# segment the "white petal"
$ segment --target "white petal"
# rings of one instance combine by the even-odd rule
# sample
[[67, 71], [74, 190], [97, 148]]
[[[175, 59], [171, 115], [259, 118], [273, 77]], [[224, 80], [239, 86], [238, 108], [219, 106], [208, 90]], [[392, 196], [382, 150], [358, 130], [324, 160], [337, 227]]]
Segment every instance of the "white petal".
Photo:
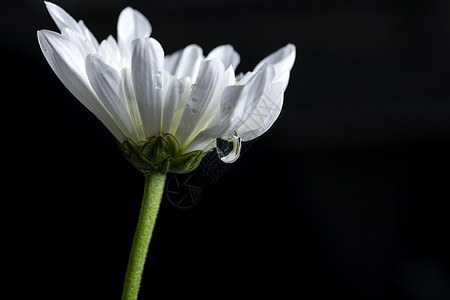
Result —
[[173, 134], [174, 136], [176, 132], [180, 123], [180, 121], [182, 117], [188, 101], [191, 90], [191, 82], [192, 84], [190, 77], [184, 77], [179, 79], [179, 80], [183, 86], [183, 92], [181, 96], [181, 98], [176, 109], [176, 111], [172, 119], [171, 125], [169, 133]]
[[[182, 50], [176, 63], [173, 74], [178, 78], [189, 76], [195, 83], [201, 62], [204, 60], [203, 51], [198, 45], [193, 44], [188, 46]], [[173, 66], [170, 67], [173, 68]]]
[[208, 60], [202, 62], [198, 75], [198, 78], [192, 88], [192, 92], [190, 93], [188, 102], [185, 109], [175, 136], [183, 149], [207, 124], [201, 121], [210, 117], [204, 113], [206, 112], [211, 105], [214, 105], [214, 100], [218, 100], [218, 92], [221, 86], [220, 85], [225, 71], [222, 63], [217, 60]]
[[[215, 137], [211, 138], [209, 135], [199, 134], [192, 140], [184, 151], [187, 152], [198, 150], [207, 151], [215, 147]], [[200, 124], [205, 124], [204, 128], [208, 128], [211, 126], [209, 124], [213, 122], [215, 125], [214, 120], [220, 116], [220, 101], [211, 101], [209, 105], [205, 111], [202, 117], [199, 121]], [[219, 96], [226, 87], [231, 85], [235, 85], [235, 78], [234, 71], [231, 65], [225, 72], [217, 90], [217, 96], [214, 100], [218, 100], [221, 98]]]
[[231, 65], [225, 72], [217, 88], [216, 92], [217, 96], [209, 104], [202, 117], [200, 121], [201, 123], [206, 124], [205, 128], [212, 122], [217, 115], [219, 115], [221, 103], [220, 98], [222, 93], [226, 87], [236, 85], [236, 81], [233, 67]]
[[145, 132], [148, 137], [162, 133], [161, 132], [162, 94], [162, 85], [164, 66], [164, 52], [159, 42], [152, 38], [143, 38], [135, 41], [132, 55], [131, 70], [133, 84], [139, 109]]
[[216, 139], [209, 136], [206, 136], [201, 133], [200, 134], [196, 136], [192, 142], [184, 149], [183, 153], [188, 153], [192, 151], [195, 151], [200, 150], [206, 152], [212, 149], [216, 146], [215, 141]]
[[231, 45], [221, 45], [212, 50], [207, 56], [206, 59], [217, 59], [221, 61], [222, 61], [226, 69], [230, 66], [232, 66], [236, 71], [237, 65], [238, 67], [240, 61], [240, 57], [239, 55], [234, 49]]
[[88, 29], [82, 20], [81, 19], [78, 23], [82, 31], [84, 36], [86, 39], [86, 43], [90, 44], [91, 47], [97, 50], [99, 46], [99, 44], [97, 40], [90, 30]]
[[102, 41], [98, 49], [98, 53], [107, 64], [113, 67], [118, 71], [122, 69], [122, 57], [121, 52], [114, 38], [110, 35], [107, 39]]
[[124, 141], [125, 137], [109, 113], [101, 103], [90, 85], [84, 69], [84, 61], [81, 54], [72, 42], [66, 39], [61, 35], [55, 32], [49, 31], [38, 31], [38, 40], [42, 51], [48, 62], [58, 77], [72, 94], [93, 113], [94, 113], [119, 141]]
[[244, 85], [240, 85], [230, 86], [224, 89], [222, 93], [220, 106], [221, 108], [219, 113], [216, 117], [214, 121], [209, 124], [208, 128], [202, 132], [203, 135], [211, 137], [221, 137], [228, 136], [249, 119], [250, 116], [252, 115], [262, 99], [264, 94], [268, 92], [274, 76], [274, 70], [272, 66], [267, 66], [254, 73], [256, 74]]
[[248, 71], [248, 72], [244, 74], [242, 73], [238, 74], [237, 78], [236, 76], [237, 84], [239, 85], [246, 84], [252, 77], [255, 73], [255, 72]]
[[69, 28], [82, 36], [84, 36], [83, 30], [81, 29], [79, 25], [74, 18], [69, 15], [66, 11], [57, 5], [53, 3], [44, 1], [44, 2], [49, 13], [52, 18], [61, 32], [65, 28]]
[[122, 87], [123, 95], [125, 96], [127, 109], [134, 129], [134, 134], [136, 138], [134, 141], [138, 143], [141, 141], [145, 140], [146, 137], [136, 98], [132, 82], [131, 69], [129, 68], [123, 68], [121, 71], [122, 83]]
[[66, 39], [71, 41], [77, 48], [80, 52], [82, 54], [83, 58], [87, 56], [87, 55], [95, 52], [96, 51], [92, 46], [91, 44], [86, 43], [85, 39], [75, 32], [69, 28], [65, 28], [62, 30], [62, 34]]
[[230, 65], [226, 70], [223, 78], [221, 84], [221, 90], [225, 89], [228, 86], [237, 84], [236, 83], [236, 79], [234, 71], [234, 68]]
[[[225, 89], [222, 94], [221, 109], [220, 113], [216, 115], [216, 118], [209, 124], [208, 128], [198, 134], [185, 150], [187, 152], [197, 150], [207, 151], [215, 147], [215, 139], [219, 137], [226, 137], [230, 135], [237, 129], [239, 135], [241, 135], [240, 128], [250, 120], [255, 113], [263, 99], [265, 98], [269, 89], [274, 75], [274, 70], [270, 66], [258, 72], [250, 79], [246, 85], [241, 85], [231, 86]], [[257, 134], [261, 134], [271, 126], [273, 122], [263, 129], [259, 128], [253, 132], [244, 132], [244, 139]], [[280, 83], [276, 83], [271, 86], [277, 86], [283, 95], [283, 85]]]
[[255, 110], [247, 120], [236, 130], [243, 141], [249, 141], [263, 134], [271, 127], [278, 117], [281, 111], [284, 97], [284, 88], [282, 82], [278, 82], [271, 85], [270, 90], [264, 94], [260, 102]]
[[179, 50], [171, 54], [165, 56], [164, 63], [165, 70], [166, 70], [172, 75], [174, 75], [180, 58], [183, 51], [184, 50]]
[[170, 76], [164, 83], [163, 99], [162, 128], [162, 133], [168, 133], [170, 130], [172, 121], [174, 116], [176, 112], [184, 91], [184, 86], [182, 82], [178, 80], [175, 76]]
[[125, 50], [126, 52], [131, 53], [132, 49], [132, 43], [134, 40], [146, 37], [150, 37], [152, 30], [151, 25], [147, 18], [138, 11], [130, 7], [127, 7], [121, 11], [118, 19], [117, 30], [118, 43], [121, 49]]
[[86, 71], [91, 85], [99, 98], [122, 130], [128, 137], [132, 137], [134, 133], [126, 106], [124, 96], [122, 93], [122, 85], [121, 78], [118, 72], [103, 61], [99, 55], [88, 55], [86, 58]]
[[284, 47], [276, 51], [265, 58], [259, 63], [257, 65], [254, 70], [255, 71], [261, 68], [266, 64], [272, 65], [275, 69], [276, 75], [273, 82], [282, 82], [286, 90], [289, 78], [289, 73], [294, 63], [296, 55], [296, 49], [293, 44], [289, 44]]

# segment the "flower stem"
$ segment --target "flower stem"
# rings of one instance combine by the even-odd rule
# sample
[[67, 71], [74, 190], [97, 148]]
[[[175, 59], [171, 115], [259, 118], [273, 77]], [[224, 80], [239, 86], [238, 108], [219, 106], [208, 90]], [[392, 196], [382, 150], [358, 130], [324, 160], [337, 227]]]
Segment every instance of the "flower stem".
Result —
[[140, 214], [133, 242], [126, 272], [124, 286], [122, 296], [122, 300], [136, 300], [137, 298], [145, 261], [149, 246], [152, 233], [155, 223], [161, 200], [165, 182], [166, 175], [154, 172], [146, 173], [144, 192]]

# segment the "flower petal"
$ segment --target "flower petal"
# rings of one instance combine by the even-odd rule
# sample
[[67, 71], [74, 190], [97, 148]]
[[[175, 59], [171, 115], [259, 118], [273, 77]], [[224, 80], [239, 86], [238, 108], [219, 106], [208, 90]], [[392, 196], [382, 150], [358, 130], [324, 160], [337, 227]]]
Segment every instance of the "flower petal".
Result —
[[105, 63], [99, 55], [91, 55], [91, 54], [86, 57], [86, 70], [90, 83], [98, 97], [122, 130], [129, 137], [133, 137], [134, 133], [126, 106], [122, 88], [122, 83], [120, 74], [116, 70]]
[[83, 33], [83, 35], [86, 39], [86, 43], [90, 44], [91, 47], [97, 50], [99, 46], [99, 44], [97, 40], [90, 30], [88, 29], [82, 20], [81, 19], [78, 23]]
[[110, 35], [107, 39], [102, 41], [98, 49], [98, 53], [107, 64], [113, 67], [118, 71], [122, 69], [122, 57], [121, 52], [118, 45], [114, 38]]
[[[199, 134], [192, 140], [184, 151], [185, 153], [196, 150], [207, 151], [215, 147], [215, 138]], [[211, 101], [211, 102], [207, 109], [204, 113], [199, 123], [203, 124], [207, 124], [204, 128], [210, 128], [209, 124], [213, 122], [218, 117], [220, 109], [220, 101]], [[235, 76], [234, 71], [231, 65], [225, 72], [218, 87], [216, 99], [221, 99], [219, 95], [226, 87], [231, 85], [235, 85]], [[187, 103], [187, 99], [184, 104], [185, 105]]]
[[127, 7], [121, 11], [118, 19], [117, 30], [118, 43], [121, 49], [125, 50], [126, 52], [131, 53], [132, 49], [132, 43], [134, 40], [146, 37], [150, 37], [152, 30], [151, 25], [147, 18], [138, 11], [130, 7]]
[[136, 138], [133, 142], [138, 143], [141, 141], [145, 140], [146, 137], [136, 98], [134, 89], [132, 81], [131, 69], [126, 67], [121, 70], [122, 84], [122, 91], [124, 96], [126, 100], [126, 104], [127, 108], [134, 130], [134, 134]]
[[84, 36], [83, 30], [81, 29], [79, 25], [74, 18], [69, 15], [66, 11], [59, 6], [53, 3], [44, 1], [45, 4], [48, 11], [50, 15], [61, 32], [62, 32], [64, 28], [69, 28], [82, 36]]
[[266, 66], [255, 72], [254, 76], [244, 85], [227, 86], [222, 93], [219, 113], [213, 121], [209, 124], [208, 128], [202, 132], [203, 135], [216, 138], [228, 136], [236, 130], [240, 126], [246, 122], [258, 106], [262, 99], [264, 94], [268, 91], [275, 74], [274, 68], [270, 66]]
[[263, 134], [271, 127], [278, 117], [281, 111], [284, 97], [284, 86], [280, 81], [271, 85], [270, 90], [262, 96], [262, 98], [257, 107], [247, 120], [236, 130], [243, 141], [249, 141]]
[[198, 79], [192, 87], [192, 89], [177, 131], [175, 135], [181, 146], [181, 148], [186, 147], [193, 138], [207, 125], [204, 121], [210, 117], [205, 113], [211, 105], [214, 105], [214, 101], [218, 99], [218, 93], [221, 86], [220, 84], [225, 72], [223, 65], [219, 60], [208, 60], [202, 62], [198, 75]]
[[235, 71], [237, 67], [238, 66], [240, 61], [240, 57], [239, 55], [234, 49], [231, 45], [222, 45], [215, 48], [207, 55], [206, 59], [217, 59], [223, 62], [226, 70], [230, 66], [232, 66]]
[[203, 51], [198, 45], [192, 44], [183, 49], [181, 52], [174, 52], [173, 57], [166, 59], [169, 63], [169, 68], [166, 69], [178, 78], [189, 76], [195, 83], [201, 62], [204, 60]]
[[174, 75], [180, 58], [183, 51], [183, 49], [182, 49], [170, 54], [165, 56], [164, 63], [165, 70], [169, 72], [172, 75]]
[[172, 119], [171, 125], [169, 133], [173, 134], [174, 136], [176, 132], [180, 123], [180, 121], [182, 117], [188, 101], [191, 90], [191, 84], [192, 82], [190, 77], [181, 77], [183, 78], [178, 79], [181, 83], [183, 86], [183, 92], [181, 96], [181, 98], [176, 109], [176, 111]]
[[200, 150], [201, 151], [207, 152], [212, 149], [216, 146], [216, 139], [209, 136], [203, 135], [205, 134], [199, 133], [193, 140], [184, 150], [184, 153], [188, 153], [194, 151]]
[[286, 89], [288, 84], [289, 78], [289, 73], [294, 63], [296, 55], [296, 48], [293, 44], [289, 44], [284, 47], [276, 51], [265, 58], [259, 63], [257, 65], [254, 69], [254, 71], [258, 70], [266, 64], [272, 65], [275, 69], [276, 74], [273, 82], [282, 82], [284, 86], [284, 90]]
[[51, 67], [59, 78], [70, 92], [96, 116], [112, 133], [120, 142], [126, 139], [122, 132], [109, 113], [97, 97], [89, 82], [83, 66], [84, 62], [82, 55], [72, 42], [64, 38], [62, 35], [55, 32], [42, 30], [37, 33], [39, 44], [43, 53]]
[[71, 41], [77, 48], [80, 52], [82, 54], [83, 58], [87, 56], [87, 54], [93, 53], [96, 51], [92, 46], [91, 44], [86, 43], [85, 39], [71, 29], [69, 28], [63, 28], [62, 32], [62, 36]]
[[162, 132], [166, 133], [170, 131], [172, 121], [184, 92], [185, 88], [182, 82], [178, 80], [175, 76], [170, 76], [164, 83], [163, 103], [162, 124]]
[[161, 133], [162, 95], [162, 85], [164, 66], [164, 52], [159, 42], [152, 38], [143, 38], [135, 41], [132, 55], [131, 70], [132, 79], [136, 97], [145, 132], [147, 136], [153, 136]]

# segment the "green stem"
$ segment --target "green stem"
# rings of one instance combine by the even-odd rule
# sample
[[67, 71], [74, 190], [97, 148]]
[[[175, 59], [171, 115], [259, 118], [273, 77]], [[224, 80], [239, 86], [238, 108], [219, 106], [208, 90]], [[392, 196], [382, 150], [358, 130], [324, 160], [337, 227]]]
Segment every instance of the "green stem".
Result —
[[149, 246], [152, 233], [156, 219], [164, 188], [166, 175], [154, 172], [146, 174], [145, 179], [145, 186], [141, 209], [128, 263], [125, 278], [122, 300], [136, 300], [137, 298], [145, 261]]

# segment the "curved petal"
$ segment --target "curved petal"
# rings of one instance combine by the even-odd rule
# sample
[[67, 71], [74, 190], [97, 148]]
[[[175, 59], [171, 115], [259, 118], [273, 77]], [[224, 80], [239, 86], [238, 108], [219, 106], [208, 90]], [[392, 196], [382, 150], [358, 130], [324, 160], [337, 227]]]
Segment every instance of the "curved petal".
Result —
[[187, 153], [198, 150], [206, 152], [212, 149], [216, 146], [216, 139], [209, 136], [206, 136], [200, 132], [189, 145], [185, 148], [183, 153]]
[[71, 41], [77, 48], [80, 52], [82, 54], [83, 58], [87, 56], [87, 55], [95, 52], [96, 51], [92, 46], [91, 44], [86, 43], [86, 40], [78, 34], [69, 28], [63, 28], [62, 32], [62, 36]]
[[183, 51], [183, 49], [182, 49], [170, 54], [165, 56], [164, 63], [165, 70], [166, 70], [172, 75], [174, 75], [180, 58]]
[[136, 139], [134, 140], [137, 144], [141, 141], [145, 140], [146, 137], [139, 110], [133, 86], [131, 73], [131, 69], [126, 67], [121, 70], [122, 84], [122, 92], [125, 98], [126, 102], [127, 109], [129, 114]]
[[185, 107], [178, 129], [175, 135], [182, 148], [183, 148], [207, 125], [200, 121], [210, 117], [204, 114], [217, 98], [220, 85], [225, 72], [223, 65], [219, 60], [208, 60], [202, 62], [198, 75], [198, 79], [192, 87], [188, 102]]
[[125, 136], [122, 132], [109, 113], [97, 97], [89, 82], [83, 66], [84, 62], [82, 55], [71, 41], [67, 40], [61, 35], [55, 32], [42, 30], [37, 33], [39, 44], [42, 51], [48, 62], [53, 70], [69, 91], [97, 117], [112, 133], [119, 141], [125, 141]]
[[172, 121], [177, 109], [185, 89], [185, 85], [174, 76], [171, 76], [165, 81], [164, 86], [163, 100], [162, 127], [162, 132], [166, 133], [170, 131]]
[[254, 76], [244, 85], [227, 86], [222, 93], [220, 108], [220, 112], [216, 117], [214, 121], [210, 123], [207, 129], [202, 132], [203, 135], [216, 138], [230, 135], [233, 132], [240, 126], [246, 122], [254, 112], [260, 103], [264, 95], [269, 89], [275, 74], [273, 67], [269, 66], [265, 66], [265, 67], [256, 72]]
[[107, 39], [102, 41], [98, 49], [98, 53], [107, 64], [113, 67], [117, 70], [121, 70], [123, 65], [121, 52], [118, 45], [114, 38], [110, 35]]
[[44, 1], [45, 4], [48, 11], [50, 15], [61, 32], [62, 32], [64, 28], [69, 28], [82, 36], [84, 36], [83, 30], [81, 29], [79, 25], [74, 18], [69, 15], [66, 11], [59, 6], [53, 3]]
[[86, 48], [93, 49], [90, 53], [97, 50], [99, 45], [97, 40], [90, 30], [86, 26], [82, 20], [78, 21], [78, 22], [63, 9], [59, 6], [53, 3], [44, 1], [45, 4], [50, 15], [59, 29], [61, 33], [64, 33], [65, 29], [70, 29], [74, 33], [76, 33], [83, 42]]
[[132, 80], [138, 105], [146, 136], [153, 136], [161, 133], [162, 95], [162, 85], [164, 66], [164, 52], [159, 42], [152, 38], [142, 38], [135, 41], [132, 55], [131, 70]]
[[134, 40], [146, 37], [150, 37], [152, 30], [151, 25], [147, 18], [138, 11], [130, 7], [126, 7], [126, 8], [122, 10], [118, 18], [117, 31], [118, 45], [119, 43], [120, 48], [130, 53], [132, 49], [132, 43]]
[[183, 92], [182, 94], [174, 115], [172, 118], [170, 129], [169, 133], [170, 133], [175, 136], [176, 131], [177, 131], [187, 103], [188, 102], [191, 89], [191, 78], [189, 77], [183, 77], [179, 79], [178, 79], [183, 86]]
[[86, 70], [90, 83], [98, 97], [102, 102], [105, 107], [110, 113], [116, 122], [128, 137], [133, 137], [134, 132], [132, 127], [131, 122], [125, 103], [122, 87], [122, 82], [120, 74], [116, 70], [105, 63], [99, 55], [91, 55], [91, 54], [86, 57]]
[[248, 119], [237, 130], [239, 135], [243, 141], [249, 141], [263, 134], [271, 127], [278, 117], [282, 109], [284, 94], [284, 88], [281, 82], [272, 84], [269, 91], [263, 95], [257, 107]]
[[[232, 132], [237, 131], [242, 141], [248, 141], [261, 135], [269, 129], [275, 121], [281, 111], [283, 100], [283, 84], [278, 82], [271, 85], [269, 91], [265, 93], [260, 97], [256, 108], [243, 124], [241, 123], [242, 119], [237, 119], [232, 117], [233, 113], [226, 115], [222, 115], [216, 122], [212, 122], [210, 127], [198, 134], [185, 150], [187, 152], [198, 150], [207, 151], [215, 147], [214, 141], [218, 137], [222, 137], [229, 136]], [[243, 86], [235, 86], [226, 90], [222, 96], [222, 102], [226, 105], [236, 104], [248, 95], [248, 89]], [[261, 77], [256, 76], [251, 81], [261, 81]], [[243, 109], [235, 109], [231, 108], [235, 114]], [[262, 115], [262, 111], [266, 112], [268, 115]], [[267, 109], [266, 105], [271, 105]], [[253, 105], [256, 102], [252, 101]], [[253, 84], [249, 82], [250, 86]], [[262, 120], [257, 118], [263, 118]]]
[[239, 55], [234, 49], [231, 45], [222, 45], [215, 48], [207, 55], [206, 59], [217, 59], [223, 62], [225, 69], [228, 69], [229, 66], [232, 66], [235, 71], [237, 67], [238, 66], [240, 61], [240, 57]]
[[[197, 45], [193, 44], [183, 49], [179, 55], [179, 57], [174, 56], [171, 62], [170, 68], [174, 70], [173, 73], [177, 78], [181, 78], [187, 76], [191, 78], [193, 82], [195, 82], [199, 71], [200, 65], [204, 59], [203, 52], [202, 48]], [[178, 52], [174, 53], [178, 56]]]
[[99, 46], [99, 44], [97, 40], [90, 30], [88, 29], [82, 20], [81, 19], [78, 23], [82, 32], [83, 32], [83, 35], [86, 39], [86, 43], [87, 43], [93, 48], [97, 50]]
[[258, 70], [266, 64], [272, 65], [275, 69], [276, 74], [273, 82], [282, 82], [284, 86], [284, 91], [287, 87], [289, 77], [289, 73], [294, 63], [296, 55], [296, 48], [294, 44], [289, 44], [284, 47], [276, 51], [265, 58], [259, 63], [257, 65], [254, 69], [254, 71]]

